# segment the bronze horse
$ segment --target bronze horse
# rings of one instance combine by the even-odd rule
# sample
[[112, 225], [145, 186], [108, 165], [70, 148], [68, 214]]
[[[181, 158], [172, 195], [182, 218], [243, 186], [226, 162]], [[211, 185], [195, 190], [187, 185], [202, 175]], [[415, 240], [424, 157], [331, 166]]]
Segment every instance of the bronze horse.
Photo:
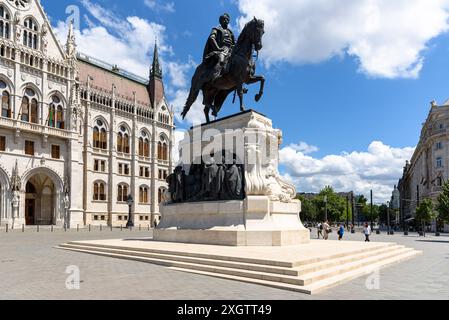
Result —
[[211, 121], [209, 116], [211, 109], [213, 116], [217, 117], [225, 101], [230, 93], [235, 92], [238, 94], [240, 101], [240, 111], [245, 111], [243, 100], [243, 96], [245, 92], [244, 85], [260, 82], [260, 88], [259, 92], [255, 97], [256, 103], [262, 98], [264, 90], [265, 80], [264, 76], [255, 75], [255, 63], [253, 59], [253, 51], [259, 52], [262, 48], [262, 38], [264, 34], [264, 21], [255, 18], [246, 24], [233, 50], [229, 60], [229, 71], [222, 74], [217, 78], [211, 81], [206, 79], [204, 75], [209, 73], [207, 63], [203, 63], [197, 68], [192, 80], [192, 84], [188, 98], [182, 114], [183, 120], [196, 100], [201, 89], [203, 93], [203, 104], [205, 107], [204, 111], [207, 123]]

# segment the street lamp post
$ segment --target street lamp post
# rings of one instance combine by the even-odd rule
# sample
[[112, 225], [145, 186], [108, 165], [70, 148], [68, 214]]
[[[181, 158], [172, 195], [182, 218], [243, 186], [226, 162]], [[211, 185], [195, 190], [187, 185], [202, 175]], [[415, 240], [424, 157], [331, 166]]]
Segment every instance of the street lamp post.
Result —
[[391, 202], [387, 201], [387, 221], [388, 231], [388, 235], [391, 235], [390, 228], [390, 203]]
[[324, 196], [325, 208], [325, 220], [327, 223], [328, 219], [327, 204], [327, 196]]
[[126, 227], [129, 228], [133, 228], [134, 226], [134, 219], [132, 211], [132, 206], [134, 203], [133, 197], [130, 194], [127, 199], [127, 202], [129, 209], [128, 219]]
[[346, 225], [349, 231], [349, 195], [347, 195], [346, 200], [346, 208], [347, 216]]

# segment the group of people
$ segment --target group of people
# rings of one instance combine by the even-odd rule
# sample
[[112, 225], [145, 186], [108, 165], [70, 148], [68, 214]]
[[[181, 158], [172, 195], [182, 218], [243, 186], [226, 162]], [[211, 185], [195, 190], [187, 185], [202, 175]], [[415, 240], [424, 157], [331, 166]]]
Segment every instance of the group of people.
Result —
[[[324, 223], [318, 223], [317, 228], [318, 238], [319, 240], [321, 236], [324, 240], [329, 240], [329, 234], [333, 232], [333, 230], [329, 223], [329, 221], [325, 221]], [[372, 229], [370, 225], [367, 223], [365, 223], [362, 232], [364, 234], [365, 238], [365, 242], [370, 242], [370, 237], [372, 233]], [[345, 234], [345, 226], [344, 224], [340, 224], [338, 228], [338, 232], [337, 233], [339, 242], [340, 241], [342, 241]], [[355, 227], [351, 226], [351, 230]]]

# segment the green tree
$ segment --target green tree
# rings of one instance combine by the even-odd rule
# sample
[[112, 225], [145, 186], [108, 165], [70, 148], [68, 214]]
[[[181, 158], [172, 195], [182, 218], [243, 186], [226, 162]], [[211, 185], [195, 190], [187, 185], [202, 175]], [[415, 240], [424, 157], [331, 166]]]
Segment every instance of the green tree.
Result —
[[317, 218], [318, 212], [316, 207], [312, 200], [306, 198], [302, 196], [298, 196], [297, 199], [301, 200], [302, 208], [301, 215], [301, 219], [303, 222], [308, 221], [317, 221]]
[[449, 181], [443, 185], [443, 190], [441, 194], [439, 195], [436, 208], [438, 212], [438, 219], [443, 221], [447, 223], [449, 223]]
[[421, 224], [422, 230], [424, 234], [425, 231], [424, 229], [426, 224], [432, 221], [436, 216], [436, 214], [434, 210], [434, 205], [431, 199], [424, 199], [426, 200], [422, 201], [416, 210], [416, 221]]
[[378, 213], [379, 223], [383, 224], [387, 224], [388, 218], [388, 207], [386, 204], [382, 204], [378, 209]]
[[317, 218], [322, 221], [325, 219], [326, 203], [327, 201], [327, 206], [328, 220], [335, 222], [346, 221], [346, 199], [340, 196], [336, 193], [332, 187], [326, 186], [319, 194], [319, 195], [312, 200], [317, 210]]

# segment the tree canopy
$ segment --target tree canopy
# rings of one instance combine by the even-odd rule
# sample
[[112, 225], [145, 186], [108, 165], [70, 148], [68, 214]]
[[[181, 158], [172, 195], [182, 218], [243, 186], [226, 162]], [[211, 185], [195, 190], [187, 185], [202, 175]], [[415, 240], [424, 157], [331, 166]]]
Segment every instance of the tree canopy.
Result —
[[415, 217], [417, 221], [423, 223], [427, 223], [431, 222], [431, 220], [435, 218], [434, 204], [433, 203], [431, 199], [424, 199], [420, 204], [416, 210], [416, 217]]
[[438, 218], [443, 221], [447, 223], [449, 223], [449, 181], [443, 185], [443, 189], [440, 195], [439, 195], [436, 208], [439, 214], [438, 213]]

